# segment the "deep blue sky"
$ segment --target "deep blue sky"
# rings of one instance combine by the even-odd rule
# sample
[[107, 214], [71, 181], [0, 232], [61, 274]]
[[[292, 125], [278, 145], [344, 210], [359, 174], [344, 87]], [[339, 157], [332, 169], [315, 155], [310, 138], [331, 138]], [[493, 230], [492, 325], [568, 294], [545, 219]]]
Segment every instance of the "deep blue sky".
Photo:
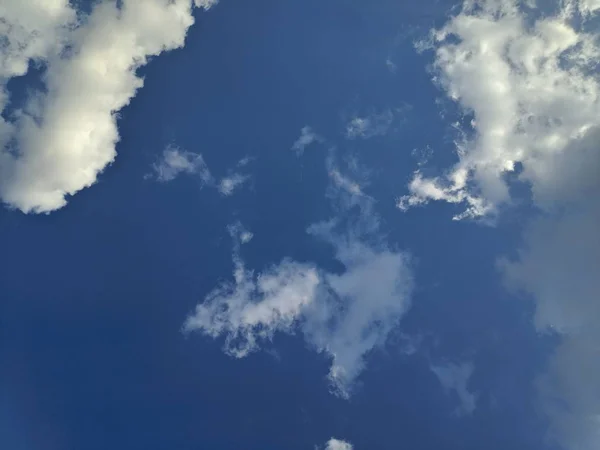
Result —
[[[7, 209], [0, 209], [0, 448], [8, 450], [311, 449], [333, 436], [349, 440], [357, 449], [466, 450], [543, 449], [546, 425], [535, 409], [534, 379], [544, 365], [551, 343], [537, 336], [531, 325], [532, 305], [506, 293], [494, 263], [499, 255], [510, 253], [518, 241], [517, 217], [496, 228], [447, 220], [458, 208], [441, 204], [403, 214], [394, 206], [415, 167], [414, 148], [450, 148], [450, 122], [442, 117], [436, 99], [443, 97], [426, 70], [432, 55], [416, 53], [411, 41], [447, 18], [450, 2], [355, 1], [223, 0], [215, 9], [198, 14], [184, 49], [161, 55], [142, 69], [146, 85], [121, 113], [118, 158], [100, 177], [98, 184], [71, 197], [68, 207], [48, 215], [27, 215]], [[328, 358], [311, 351], [299, 336], [277, 335], [268, 348], [239, 361], [222, 354], [221, 341], [179, 332], [184, 319], [214, 286], [231, 275], [231, 242], [226, 226], [239, 219], [256, 236], [244, 249], [245, 264], [257, 271], [286, 257], [332, 265], [331, 249], [306, 234], [307, 225], [330, 217], [325, 160], [332, 145], [341, 159], [351, 154], [374, 173], [366, 191], [374, 198], [390, 243], [413, 254], [417, 288], [411, 309], [384, 349], [371, 354], [355, 394], [347, 401], [329, 394], [326, 379]], [[236, 195], [225, 199], [190, 176], [163, 183], [143, 178], [168, 144], [172, 144], [202, 154], [212, 173], [223, 174], [245, 155], [256, 158], [246, 167], [252, 178]], [[475, 415], [463, 417], [453, 415], [458, 399], [444, 390], [428, 366], [446, 361], [472, 361], [475, 368], [470, 387], [479, 396]], [[344, 140], [344, 127], [349, 116], [405, 106], [412, 106], [394, 132], [367, 140]], [[290, 147], [307, 124], [327, 139], [327, 143], [312, 145], [299, 160]], [[400, 335], [423, 338], [418, 351], [409, 357], [401, 352]], [[435, 151], [433, 158], [443, 167], [452, 159], [451, 152]], [[14, 84], [15, 91], [36, 81], [31, 77]], [[393, 73], [385, 63], [389, 59], [398, 67]]]

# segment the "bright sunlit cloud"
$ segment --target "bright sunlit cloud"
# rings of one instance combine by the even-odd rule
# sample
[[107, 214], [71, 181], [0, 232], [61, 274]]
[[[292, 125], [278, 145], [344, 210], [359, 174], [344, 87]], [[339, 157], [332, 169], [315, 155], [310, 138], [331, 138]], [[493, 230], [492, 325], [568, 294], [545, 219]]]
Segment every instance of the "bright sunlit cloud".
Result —
[[46, 71], [44, 79], [46, 91], [31, 94], [24, 108], [16, 113], [11, 121], [0, 120], [0, 197], [5, 204], [25, 212], [47, 213], [65, 206], [69, 196], [95, 183], [98, 176], [116, 157], [116, 145], [119, 140], [116, 113], [128, 104], [143, 85], [143, 79], [136, 75], [137, 69], [145, 65], [149, 58], [183, 46], [188, 29], [195, 22], [192, 13], [194, 7], [208, 8], [215, 4], [215, 0], [123, 0], [119, 8], [116, 2], [103, 2], [95, 5], [90, 15], [81, 17], [68, 0], [7, 0], [0, 6], [0, 34], [5, 35], [6, 45], [0, 46], [0, 111], [4, 111], [9, 101], [6, 84], [11, 78], [26, 74], [31, 63], [44, 64]]

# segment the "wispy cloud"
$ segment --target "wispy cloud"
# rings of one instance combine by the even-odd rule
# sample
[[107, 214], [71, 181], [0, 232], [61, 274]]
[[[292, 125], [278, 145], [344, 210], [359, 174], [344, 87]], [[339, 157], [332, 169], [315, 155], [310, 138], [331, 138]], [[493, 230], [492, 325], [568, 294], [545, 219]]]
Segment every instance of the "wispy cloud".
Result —
[[397, 71], [397, 66], [392, 59], [388, 57], [385, 62], [386, 66], [390, 72], [395, 74]]
[[474, 368], [473, 364], [468, 362], [459, 364], [451, 363], [440, 365], [434, 365], [430, 366], [432, 372], [436, 375], [442, 386], [447, 393], [455, 393], [459, 404], [454, 413], [459, 416], [466, 415], [470, 415], [475, 411], [477, 398], [475, 394], [469, 391], [468, 387], [469, 381], [473, 372]]
[[298, 156], [301, 156], [304, 152], [305, 148], [317, 142], [322, 142], [322, 138], [309, 126], [304, 126], [301, 130], [300, 136], [298, 138], [292, 145], [292, 150], [295, 151]]
[[234, 242], [234, 248], [236, 251], [239, 249], [239, 245], [244, 245], [251, 241], [253, 237], [253, 233], [248, 230], [244, 227], [240, 221], [238, 221], [228, 226], [228, 231]]
[[[228, 175], [218, 180], [212, 175], [201, 154], [184, 150], [170, 144], [163, 152], [159, 160], [152, 165], [152, 173], [146, 174], [145, 179], [154, 178], [158, 181], [163, 182], [167, 182], [172, 181], [181, 175], [192, 175], [199, 178], [204, 186], [214, 187], [222, 196], [230, 196], [243, 185], [251, 179], [250, 175], [230, 170]], [[251, 162], [251, 158], [247, 157], [239, 161], [236, 165], [238, 169], [246, 166]]]
[[235, 190], [236, 190], [249, 180], [249, 176], [238, 173], [234, 173], [221, 179], [219, 183], [218, 189], [221, 194], [225, 196], [229, 196], [233, 194]]
[[375, 113], [361, 117], [355, 117], [350, 120], [346, 126], [346, 137], [349, 139], [361, 138], [366, 139], [387, 134], [387, 133], [391, 126], [394, 119], [393, 111], [387, 110], [380, 113]]
[[386, 135], [406, 120], [406, 116], [411, 107], [408, 105], [403, 105], [402, 107], [393, 109], [389, 108], [382, 111], [372, 111], [364, 115], [355, 115], [346, 123], [345, 134], [347, 139], [368, 139]]
[[148, 58], [183, 46], [187, 31], [194, 21], [192, 13], [194, 6], [209, 8], [215, 1], [176, 0], [169, 3], [163, 0], [123, 0], [119, 8], [116, 2], [103, 2], [95, 5], [90, 15], [79, 20], [74, 4], [66, 0], [45, 1], [24, 0], [20, 2], [3, 2], [1, 19], [6, 25], [5, 45], [0, 46], [0, 110], [5, 110], [9, 99], [6, 89], [7, 80], [27, 73], [29, 62], [34, 61], [46, 63], [45, 89], [30, 97], [24, 109], [17, 112], [15, 121], [9, 123], [0, 118], [0, 196], [5, 203], [24, 212], [47, 213], [65, 206], [66, 197], [94, 184], [98, 175], [116, 157], [115, 146], [119, 139], [116, 113], [125, 106], [143, 85], [143, 79], [136, 75], [137, 69], [146, 64]]
[[201, 154], [186, 151], [174, 146], [168, 146], [163, 152], [161, 159], [152, 166], [154, 172], [157, 180], [161, 182], [168, 182], [173, 180], [182, 174], [196, 175], [206, 184], [213, 184], [214, 180]]
[[[364, 368], [366, 355], [375, 348], [384, 343], [391, 330], [396, 327], [409, 306], [412, 289], [412, 273], [408, 256], [389, 247], [379, 233], [379, 219], [374, 212], [372, 199], [345, 186], [354, 186], [353, 182], [339, 183], [333, 178], [331, 189], [338, 194], [332, 197], [339, 215], [328, 221], [313, 225], [308, 231], [315, 237], [331, 244], [335, 258], [345, 267], [341, 273], [331, 273], [312, 263], [302, 263], [286, 259], [257, 275], [245, 266], [238, 247], [234, 246], [234, 267], [233, 280], [214, 289], [187, 319], [184, 326], [186, 332], [197, 330], [211, 337], [225, 336], [224, 350], [233, 357], [244, 357], [258, 349], [263, 341], [272, 339], [275, 333], [301, 331], [306, 341], [318, 351], [326, 353], [331, 359], [329, 376], [334, 392], [343, 397], [350, 395], [354, 382]], [[358, 206], [359, 216], [352, 216], [355, 210], [351, 205]], [[334, 168], [340, 177], [345, 178], [340, 169]]]

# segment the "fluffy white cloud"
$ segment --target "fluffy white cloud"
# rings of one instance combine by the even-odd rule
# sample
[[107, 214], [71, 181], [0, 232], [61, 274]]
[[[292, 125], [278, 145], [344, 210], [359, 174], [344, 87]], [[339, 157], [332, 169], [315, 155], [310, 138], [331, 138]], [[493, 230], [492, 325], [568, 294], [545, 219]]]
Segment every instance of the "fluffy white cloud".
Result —
[[353, 450], [353, 447], [349, 442], [332, 438], [326, 443], [325, 450]]
[[[4, 38], [0, 48], [0, 113], [4, 113], [11, 98], [5, 87], [11, 78], [26, 74], [30, 63], [39, 63], [59, 54], [63, 49], [68, 41], [69, 29], [77, 25], [76, 11], [72, 9], [67, 0], [52, 0], [46, 1], [6, 0], [0, 6], [0, 35]], [[10, 152], [14, 146], [15, 124], [0, 116], [0, 180], [6, 180], [9, 175]], [[0, 195], [4, 183], [0, 182]]]
[[531, 189], [533, 203], [540, 213], [527, 227], [522, 248], [515, 260], [502, 260], [501, 267], [511, 287], [530, 293], [536, 304], [535, 323], [539, 330], [557, 332], [562, 340], [541, 383], [544, 403], [551, 417], [556, 437], [564, 447], [573, 450], [590, 450], [600, 448], [600, 354], [598, 350], [600, 339], [600, 285], [598, 281], [600, 270], [600, 175], [600, 83], [597, 67], [600, 50], [596, 15], [600, 9], [600, 2], [577, 0], [555, 1], [543, 11], [508, 0], [467, 0], [461, 11], [442, 28], [433, 32], [428, 46], [435, 51], [435, 80], [469, 117], [470, 123], [459, 125], [464, 137], [457, 142], [458, 162], [442, 177], [426, 178], [418, 171], [409, 186], [410, 194], [400, 199], [399, 206], [404, 209], [436, 200], [465, 204], [468, 209], [455, 217], [489, 217], [513, 201], [509, 188], [509, 172]]
[[[223, 284], [211, 292], [186, 321], [184, 331], [197, 330], [212, 337], [225, 336], [225, 352], [236, 357], [242, 357], [258, 349], [261, 341], [270, 340], [276, 332], [292, 332], [300, 330], [308, 343], [318, 351], [327, 353], [331, 359], [329, 378], [336, 393], [344, 397], [349, 396], [354, 381], [364, 368], [366, 355], [373, 349], [384, 343], [390, 331], [397, 325], [409, 306], [412, 287], [412, 276], [407, 255], [389, 248], [378, 234], [378, 220], [373, 211], [373, 200], [354, 190], [345, 190], [346, 183], [338, 186], [334, 178], [332, 188], [336, 193], [340, 216], [327, 222], [316, 224], [308, 230], [311, 234], [332, 244], [336, 259], [345, 267], [341, 273], [331, 273], [313, 264], [284, 260], [257, 275], [245, 267], [236, 244], [234, 254], [234, 281]], [[361, 211], [359, 217], [350, 217], [349, 205], [357, 205]], [[350, 223], [340, 230], [341, 219]]]
[[[436, 82], [466, 111], [474, 114], [474, 121], [465, 130], [465, 138], [457, 144], [459, 161], [446, 177], [429, 179], [417, 173], [410, 186], [411, 194], [401, 200], [400, 206], [409, 206], [435, 200], [466, 202], [473, 207], [469, 215], [487, 214], [510, 200], [505, 174], [514, 170], [520, 162], [523, 170], [517, 177], [531, 186], [536, 203], [541, 207], [549, 208], [573, 195], [573, 185], [577, 184], [577, 192], [593, 183], [598, 172], [597, 146], [593, 145], [600, 121], [599, 88], [595, 68], [600, 51], [593, 33], [577, 27], [568, 10], [587, 11], [590, 7], [578, 2], [567, 2], [571, 7], [554, 16], [545, 16], [532, 22], [517, 6], [518, 2], [506, 1], [468, 1], [460, 14], [451, 19], [447, 25], [433, 34], [435, 53]], [[575, 176], [581, 179], [574, 183]]]
[[117, 127], [117, 112], [127, 104], [144, 82], [135, 71], [147, 62], [148, 58], [182, 46], [188, 29], [194, 22], [192, 12], [193, 6], [209, 8], [215, 1], [167, 0], [122, 0], [120, 8], [115, 1], [96, 3], [90, 16], [77, 18], [77, 13], [68, 0], [7, 0], [0, 7], [0, 32], [7, 37], [7, 44], [0, 47], [0, 108], [4, 109], [8, 100], [6, 84], [10, 78], [26, 73], [30, 62], [44, 64], [46, 68], [44, 79], [46, 91], [32, 95], [24, 109], [17, 112], [13, 123], [0, 123], [0, 196], [5, 203], [26, 212], [50, 212], [66, 205], [66, 197], [94, 183], [98, 175], [115, 157], [115, 146], [119, 139]]
[[30, 61], [38, 61], [43, 60], [61, 51], [66, 43], [69, 29], [77, 24], [76, 11], [72, 9], [68, 0], [29, 0], [5, 0], [0, 7], [0, 35], [4, 37], [2, 49], [0, 53], [0, 79], [5, 81], [13, 77], [23, 75], [27, 72]]
[[301, 133], [297, 140], [293, 143], [292, 148], [299, 157], [304, 153], [305, 148], [316, 142], [321, 142], [322, 138], [309, 126], [306, 126], [301, 129]]
[[436, 375], [442, 386], [448, 393], [453, 392], [457, 395], [459, 405], [454, 412], [458, 415], [470, 415], [476, 410], [476, 395], [469, 391], [468, 386], [469, 381], [474, 369], [473, 363], [463, 363], [461, 364], [449, 363], [442, 365], [433, 365], [430, 367], [433, 373]]

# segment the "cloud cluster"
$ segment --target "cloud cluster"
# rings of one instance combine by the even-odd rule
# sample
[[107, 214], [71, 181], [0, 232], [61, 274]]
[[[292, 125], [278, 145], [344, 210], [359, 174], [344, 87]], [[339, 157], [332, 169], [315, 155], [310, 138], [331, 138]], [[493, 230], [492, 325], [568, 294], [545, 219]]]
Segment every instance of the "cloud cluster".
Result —
[[[233, 280], [214, 289], [187, 319], [184, 326], [186, 332], [197, 330], [213, 338], [225, 336], [224, 351], [235, 357], [243, 357], [258, 349], [262, 341], [270, 340], [276, 332], [292, 333], [300, 331], [308, 343], [318, 351], [326, 353], [331, 359], [329, 378], [334, 392], [344, 398], [350, 394], [354, 382], [365, 366], [365, 358], [371, 350], [384, 343], [390, 331], [397, 325], [409, 306], [412, 287], [412, 275], [408, 255], [389, 247], [378, 234], [379, 221], [373, 210], [373, 200], [355, 189], [346, 189], [356, 184], [350, 181], [336, 168], [337, 177], [333, 179], [330, 194], [334, 197], [339, 215], [326, 222], [315, 224], [308, 230], [312, 235], [329, 243], [344, 269], [338, 273], [327, 271], [312, 263], [303, 263], [286, 259], [258, 274], [246, 268], [239, 252], [239, 245], [234, 247], [234, 267]], [[358, 207], [358, 216], [352, 218], [352, 206]]]
[[0, 196], [3, 202], [24, 212], [46, 213], [64, 207], [67, 197], [94, 183], [98, 175], [116, 157], [115, 146], [119, 139], [117, 124], [117, 112], [128, 104], [144, 82], [135, 72], [151, 57], [183, 46], [187, 31], [194, 21], [192, 11], [194, 7], [210, 8], [215, 0], [125, 0], [121, 2], [105, 1], [96, 4], [88, 17], [80, 14], [68, 0], [7, 0], [0, 7], [0, 32], [6, 39], [0, 49], [0, 110], [4, 113], [10, 98], [5, 86], [11, 78], [26, 74], [31, 63], [45, 67], [43, 79], [45, 90], [31, 94], [23, 108], [15, 112], [10, 120], [0, 119]]
[[[158, 181], [163, 182], [169, 182], [181, 175], [192, 175], [199, 178], [204, 186], [214, 187], [224, 196], [231, 196], [238, 189], [250, 180], [250, 176], [241, 172], [229, 171], [229, 174], [219, 180], [215, 179], [203, 158], [202, 154], [184, 150], [170, 144], [163, 152], [160, 159], [152, 165], [152, 173], [146, 175], [146, 178], [154, 178]], [[248, 158], [244, 158], [237, 163], [237, 168], [244, 167], [251, 160]]]
[[432, 44], [435, 49], [436, 82], [468, 113], [472, 113], [475, 119], [464, 129], [466, 137], [456, 144], [459, 161], [445, 177], [425, 178], [418, 172], [409, 187], [411, 194], [401, 199], [400, 206], [404, 208], [434, 200], [468, 204], [470, 217], [487, 214], [510, 200], [506, 174], [522, 168], [517, 178], [530, 186], [536, 203], [543, 208], [549, 208], [592, 186], [599, 170], [596, 141], [600, 119], [599, 89], [596, 66], [600, 52], [597, 42], [597, 35], [576, 24], [575, 13], [593, 12], [593, 3], [571, 1], [555, 15], [545, 15], [531, 23], [530, 17], [517, 6], [519, 1], [467, 1], [462, 12], [453, 18], [442, 29], [434, 31]]
[[441, 29], [433, 31], [428, 46], [435, 51], [434, 69], [436, 82], [463, 110], [465, 118], [459, 126], [463, 137], [456, 142], [458, 161], [444, 176], [429, 179], [417, 171], [409, 186], [410, 193], [400, 199], [398, 207], [405, 209], [437, 200], [466, 205], [466, 210], [455, 217], [490, 217], [515, 200], [510, 187], [514, 178], [530, 189], [533, 205], [540, 214], [527, 226], [523, 246], [515, 260], [502, 260], [501, 267], [510, 286], [531, 295], [536, 305], [535, 323], [539, 330], [558, 333], [562, 340], [541, 383], [546, 410], [552, 416], [555, 436], [567, 449], [588, 450], [600, 448], [600, 354], [598, 350], [600, 307], [600, 237], [600, 80], [598, 74], [600, 51], [597, 16], [600, 11], [600, 2], [593, 0], [554, 1], [540, 12], [533, 4], [509, 0], [467, 0], [460, 12]]

